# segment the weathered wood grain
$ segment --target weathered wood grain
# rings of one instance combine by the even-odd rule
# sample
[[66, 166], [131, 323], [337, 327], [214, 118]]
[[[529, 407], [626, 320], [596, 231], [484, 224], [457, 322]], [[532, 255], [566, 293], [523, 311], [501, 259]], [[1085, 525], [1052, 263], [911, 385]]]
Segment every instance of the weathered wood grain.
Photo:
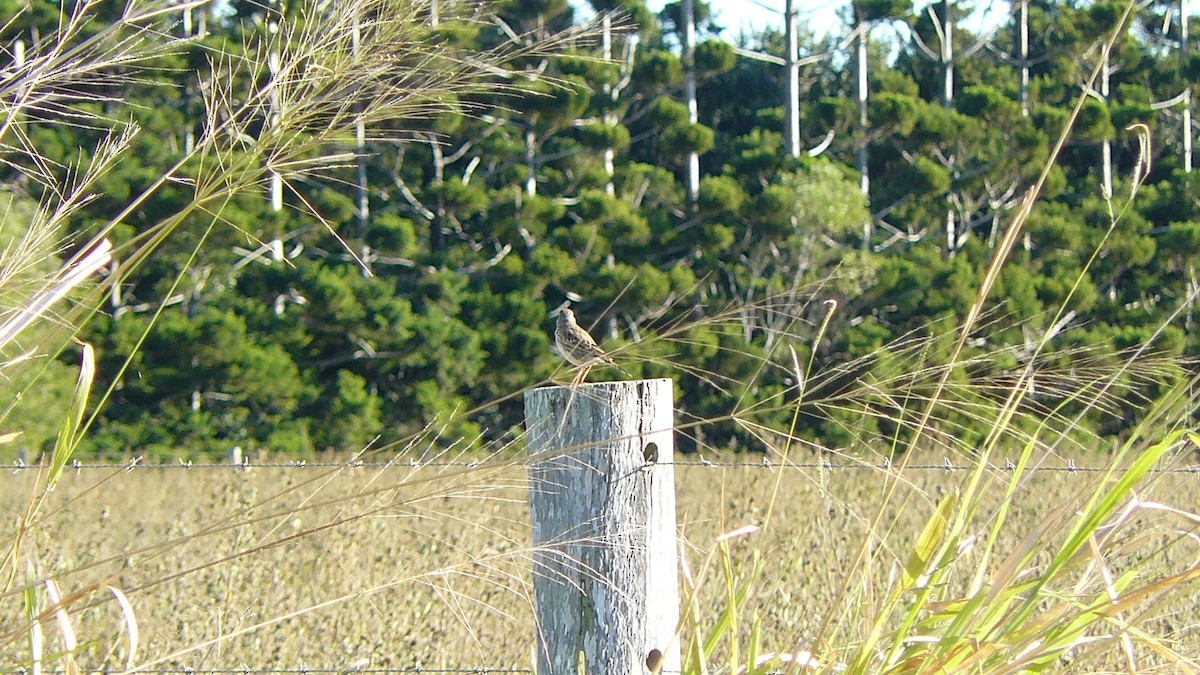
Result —
[[538, 623], [538, 673], [574, 675], [582, 652], [588, 675], [649, 673], [645, 663], [657, 649], [661, 672], [680, 670], [680, 647], [675, 637], [679, 608], [673, 455], [672, 383], [668, 378], [566, 387], [545, 387], [528, 392], [525, 401], [529, 453], [530, 500], [533, 520], [534, 578]]

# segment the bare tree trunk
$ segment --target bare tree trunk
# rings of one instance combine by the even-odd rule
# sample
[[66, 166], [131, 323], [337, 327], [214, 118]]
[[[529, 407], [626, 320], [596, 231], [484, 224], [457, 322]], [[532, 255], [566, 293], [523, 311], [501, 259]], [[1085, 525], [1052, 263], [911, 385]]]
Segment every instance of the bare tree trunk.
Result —
[[536, 196], [536, 172], [537, 172], [535, 147], [536, 143], [536, 135], [533, 126], [533, 119], [531, 119], [527, 126], [525, 136], [525, 155], [527, 174], [525, 191], [528, 196]]
[[952, 4], [951, 0], [943, 0], [943, 19], [941, 53], [941, 59], [943, 67], [943, 90], [942, 103], [945, 108], [953, 108], [954, 96], [954, 65]]
[[[184, 86], [183, 91], [184, 135], [184, 153], [189, 154], [194, 150], [195, 142], [194, 119], [194, 95], [192, 82], [188, 81]], [[182, 19], [182, 32], [185, 39], [193, 38], [194, 32], [193, 9], [190, 5], [184, 9]]]
[[954, 258], [956, 249], [956, 223], [954, 213], [952, 209], [947, 209], [946, 218], [946, 258]]
[[[868, 168], [867, 139], [868, 112], [867, 108], [868, 86], [867, 59], [868, 27], [865, 21], [859, 20], [856, 53], [856, 98], [859, 109], [858, 125], [860, 136], [855, 155], [856, 167], [860, 174], [860, 188], [863, 195], [869, 199], [870, 182]], [[863, 234], [862, 249], [869, 249], [873, 226], [869, 216], [863, 225]]]
[[[942, 5], [943, 15], [941, 50], [940, 56], [943, 68], [943, 86], [942, 103], [943, 107], [949, 109], [953, 107], [954, 99], [954, 69], [952, 0], [944, 0]], [[946, 254], [947, 258], [953, 258], [956, 252], [959, 235], [956, 230], [956, 220], [953, 208], [948, 206], [945, 218], [946, 222], [947, 244]]]
[[798, 158], [800, 153], [799, 84], [799, 65], [797, 59], [798, 46], [797, 25], [797, 14], [795, 6], [795, 0], [786, 0], [785, 9], [785, 34], [786, 52], [785, 57], [787, 73], [787, 92], [788, 100], [785, 107], [787, 118], [787, 143], [791, 156]]
[[[270, 197], [272, 211], [277, 213], [282, 210], [283, 202], [283, 188], [281, 176], [273, 170], [270, 173]], [[278, 87], [273, 85], [269, 97], [270, 110], [269, 115], [269, 124], [274, 127], [279, 121], [280, 109], [278, 91]], [[273, 47], [268, 57], [269, 72], [273, 79], [278, 76], [280, 69], [281, 54], [277, 47]], [[274, 35], [278, 34], [282, 18], [277, 12], [282, 10], [269, 10], [268, 29], [269, 34]]]
[[[611, 196], [615, 194], [613, 179], [615, 171], [615, 152], [610, 143], [604, 150], [604, 167], [607, 178], [605, 189], [607, 195]], [[607, 12], [602, 15], [602, 55], [605, 62], [612, 61], [612, 37], [611, 16]], [[616, 121], [612, 111], [612, 106], [608, 106], [603, 117], [605, 125], [611, 125]], [[614, 87], [606, 82], [603, 87], [603, 93], [611, 99], [614, 94]]]
[[[280, 174], [273, 170], [270, 173], [270, 195], [272, 211], [277, 213], [282, 211], [283, 201], [283, 189], [282, 178]], [[278, 124], [280, 109], [277, 90], [273, 87], [270, 96], [270, 122], [272, 126]], [[279, 51], [273, 51], [269, 56], [269, 68], [272, 77], [278, 76], [280, 68], [280, 55]]]
[[[365, 238], [368, 230], [369, 210], [365, 138], [365, 126], [361, 116], [362, 111], [360, 104], [355, 104], [355, 111], [360, 118], [356, 120], [355, 127], [356, 187], [356, 213], [358, 225], [358, 238]], [[361, 35], [360, 23], [356, 16], [352, 34], [352, 50], [356, 57], [359, 50]]]
[[[1186, 86], [1183, 114], [1182, 112], [1184, 169], [1186, 173], [1192, 173], [1192, 130], [1191, 107], [1191, 83], [1184, 79], [1185, 88]], [[1190, 47], [1189, 22], [1187, 0], [1179, 0], [1180, 32], [1180, 44], [1179, 53], [1181, 68], [1190, 62]]]
[[1191, 173], [1193, 168], [1192, 163], [1192, 126], [1191, 103], [1191, 92], [1190, 87], [1184, 91], [1184, 107], [1182, 113], [1183, 141], [1183, 149], [1184, 169], [1186, 173]]
[[[446, 212], [443, 190], [444, 170], [443, 156], [436, 138], [430, 138], [430, 145], [434, 162], [434, 184], [438, 189], [433, 216], [430, 222], [430, 252], [435, 253], [442, 253], [446, 247], [444, 223]], [[430, 0], [429, 6], [430, 16], [430, 25], [435, 28], [440, 24], [439, 7], [439, 0]]]
[[1180, 31], [1180, 51], [1179, 53], [1181, 65], [1186, 65], [1190, 58], [1190, 48], [1189, 23], [1187, 0], [1179, 0]]
[[[1111, 198], [1113, 193], [1112, 158], [1111, 141], [1107, 137], [1103, 140], [1102, 149], [1102, 188], [1105, 199]], [[1110, 56], [1109, 51], [1105, 50], [1102, 56], [1103, 60], [1101, 73], [1100, 94], [1102, 102], [1107, 106], [1109, 101], [1110, 85]]]
[[1020, 69], [1019, 78], [1019, 101], [1021, 105], [1023, 115], [1028, 116], [1029, 110], [1029, 0], [1019, 0], [1018, 19], [1017, 31], [1018, 35], [1019, 65]]
[[[689, 115], [689, 123], [694, 124], [698, 123], [698, 107], [696, 99], [696, 79], [694, 54], [695, 42], [695, 29], [694, 6], [693, 0], [682, 0], [682, 16], [684, 25], [682, 29], [682, 44], [685, 73], [685, 94]], [[700, 176], [698, 154], [693, 150], [688, 156], [688, 181], [687, 185], [689, 202], [695, 207], [698, 197]]]
[[445, 232], [446, 208], [444, 189], [445, 160], [441, 145], [436, 137], [430, 137], [429, 142], [432, 154], [433, 172], [433, 182], [436, 192], [434, 215], [431, 221], [430, 232], [430, 246], [431, 252], [438, 253], [446, 249]]

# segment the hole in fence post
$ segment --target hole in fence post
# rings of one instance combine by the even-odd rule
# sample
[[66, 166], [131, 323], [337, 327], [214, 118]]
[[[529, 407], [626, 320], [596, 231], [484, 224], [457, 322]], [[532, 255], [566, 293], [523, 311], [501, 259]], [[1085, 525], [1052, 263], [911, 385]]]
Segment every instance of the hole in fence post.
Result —
[[648, 442], [644, 448], [643, 454], [646, 462], [652, 464], [657, 463], [659, 456], [659, 450], [658, 445], [654, 442]]
[[650, 673], [655, 674], [659, 673], [663, 663], [663, 655], [661, 651], [657, 649], [652, 649], [648, 654], [645, 661], [645, 664]]

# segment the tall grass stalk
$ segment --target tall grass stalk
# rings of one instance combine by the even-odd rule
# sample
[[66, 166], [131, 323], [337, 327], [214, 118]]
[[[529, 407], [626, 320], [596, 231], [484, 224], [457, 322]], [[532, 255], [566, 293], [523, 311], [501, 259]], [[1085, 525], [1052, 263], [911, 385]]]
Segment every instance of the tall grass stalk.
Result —
[[[1148, 543], [1151, 533], [1162, 532], [1175, 540], [1166, 550], [1181, 547], [1200, 520], [1190, 513], [1142, 499], [1154, 469], [1195, 447], [1200, 439], [1184, 425], [1197, 408], [1194, 377], [1186, 378], [1141, 415], [1141, 423], [1111, 457], [1108, 471], [1005, 548], [1002, 539], [1012, 539], [1012, 510], [1030, 496], [1026, 487], [1033, 469], [1070, 438], [1083, 414], [1110, 407], [1107, 398], [1115, 382], [1146, 363], [1148, 342], [1128, 354], [1124, 363], [1075, 389], [1063, 391], [1056, 410], [1030, 433], [1020, 432], [1021, 405], [1032, 393], [1037, 358], [1056, 335], [1044, 333], [999, 407], [990, 413], [991, 427], [980, 448], [945, 446], [945, 450], [969, 455], [975, 468], [945, 496], [931, 501], [929, 518], [907, 553], [889, 550], [888, 541], [901, 533], [888, 528], [896, 509], [913, 507], [894, 503], [898, 486], [907, 483], [906, 466], [929, 443], [932, 426], [955, 408], [949, 383], [970, 336], [977, 332], [992, 290], [1085, 101], [1082, 93], [1040, 176], [1029, 190], [1000, 242], [944, 364], [935, 368], [931, 393], [905, 399], [897, 425], [911, 429], [896, 467], [890, 469], [874, 515], [865, 516], [864, 536], [850, 565], [823, 582], [842, 581], [829, 606], [812, 610], [823, 616], [815, 633], [784, 638], [782, 650], [761, 658], [739, 659], [739, 652], [761, 653], [761, 616], [754, 612], [740, 623], [732, 618], [747, 615], [747, 584], [762, 584], [761, 566], [751, 561], [741, 576], [727, 574], [721, 583], [727, 609], [705, 630], [692, 614], [686, 628], [708, 636], [702, 649], [691, 649], [687, 672], [708, 673], [708, 657], [723, 640], [731, 672], [945, 673], [950, 672], [1008, 673], [1119, 667], [1131, 673], [1155, 668], [1174, 672], [1197, 671], [1196, 651], [1171, 647], [1166, 637], [1141, 628], [1159, 618], [1156, 613], [1200, 579], [1200, 563], [1165, 568], [1147, 563], [1162, 552]], [[1003, 447], [1024, 436], [1018, 459], [1002, 482], [1004, 495], [993, 512], [983, 512], [992, 457]], [[1129, 201], [1111, 213], [1110, 235], [1135, 197], [1147, 170], [1144, 164], [1135, 169]], [[1111, 50], [1137, 8], [1130, 1], [1100, 51]], [[788, 462], [793, 438], [790, 430], [775, 447], [782, 462]], [[794, 388], [796, 412], [803, 408], [804, 386]], [[1098, 78], [1104, 59], [1099, 57], [1085, 90]], [[762, 523], [767, 527], [779, 493], [777, 488]], [[1070, 404], [1083, 409], [1071, 418], [1058, 415]], [[1145, 161], [1148, 139], [1144, 130], [1138, 137]], [[803, 524], [788, 522], [801, 538], [807, 534]], [[1091, 256], [1094, 263], [1108, 239], [1107, 233]], [[1076, 289], [1092, 265], [1090, 261], [1076, 280]], [[881, 452], [864, 447], [855, 451], [876, 456]], [[1047, 325], [1058, 326], [1065, 307]], [[881, 578], [875, 569], [881, 566], [893, 572]], [[809, 373], [797, 374], [797, 383], [810, 380]], [[1054, 429], [1049, 423], [1056, 418], [1065, 423]]]
[[[678, 425], [685, 435], [716, 424], [734, 424], [760, 442], [774, 465], [795, 465], [795, 455], [839, 455], [869, 464], [895, 455], [873, 512], [852, 514], [862, 533], [848, 566], [805, 581], [834, 589], [812, 630], [802, 634], [771, 626], [770, 552], [754, 544], [781, 528], [797, 539], [812, 535], [811, 523], [781, 518], [789, 492], [810, 489], [832, 500], [825, 478], [787, 469], [774, 476], [762, 521], [696, 546], [702, 563], [684, 568], [685, 601], [679, 634], [692, 673], [708, 673], [718, 661], [730, 672], [1022, 672], [1074, 664], [1110, 666], [1114, 644], [1127, 671], [1149, 655], [1159, 667], [1195, 668], [1195, 652], [1174, 648], [1145, 627], [1200, 571], [1194, 564], [1154, 569], [1146, 561], [1190, 537], [1198, 519], [1182, 509], [1141, 498], [1153, 469], [1194, 439], [1176, 413], [1196, 408], [1186, 382], [1141, 414], [1144, 421], [1113, 457], [1111, 469], [1024, 533], [1012, 529], [1034, 469], [1046, 456], [1079, 441], [1068, 403], [1119, 411], [1130, 397], [1111, 391], [1119, 377], [1151, 378], [1174, 364], [1142, 352], [1116, 368], [1082, 365], [1073, 374], [1041, 370], [1035, 358], [1053, 336], [1045, 335], [1018, 378], [1007, 384], [955, 384], [954, 372], [997, 355], [963, 357], [967, 338], [989, 326], [988, 297], [1067, 136], [1065, 132], [1003, 238], [945, 358], [931, 365], [938, 338], [908, 335], [885, 349], [906, 371], [840, 387], [886, 351], [817, 372], [813, 363], [837, 308], [830, 305], [812, 326], [804, 319], [819, 302], [816, 289], [658, 326], [656, 335], [617, 350], [617, 358], [667, 364], [730, 396], [731, 410]], [[380, 626], [390, 619], [371, 604], [388, 594], [423, 586], [439, 597], [478, 645], [495, 626], [473, 625], [477, 608], [499, 618], [503, 632], [530, 603], [528, 577], [533, 556], [524, 538], [477, 520], [481, 510], [506, 503], [525, 486], [506, 472], [522, 465], [502, 443], [482, 466], [436, 469], [429, 460], [461, 458], [458, 449], [441, 450], [437, 424], [382, 452], [412, 457], [339, 488], [355, 465], [309, 474], [297, 483], [271, 485], [264, 495], [228, 492], [226, 509], [213, 510], [195, 530], [149, 535], [125, 550], [55, 565], [30, 553], [32, 533], [60, 542], [54, 521], [90, 491], [50, 503], [50, 493], [108, 393], [92, 396], [91, 349], [84, 345], [78, 387], [50, 463], [41, 469], [6, 556], [0, 602], [21, 604], [21, 620], [0, 628], [1, 668], [44, 666], [46, 626], [58, 625], [64, 664], [86, 655], [133, 672], [203, 659], [243, 638], [356, 603], [367, 606]], [[189, 44], [161, 29], [178, 4], [133, 1], [120, 21], [91, 35], [82, 31], [97, 3], [78, 2], [59, 30], [0, 91], [11, 113], [0, 125], [0, 137], [12, 151], [6, 159], [45, 191], [26, 240], [0, 255], [0, 281], [26, 278], [32, 252], [76, 250], [49, 282], [2, 288], [14, 308], [0, 318], [0, 330], [16, 336], [39, 321], [50, 325], [39, 352], [58, 356], [77, 326], [97, 311], [103, 293], [128, 277], [191, 219], [223, 227], [222, 211], [235, 196], [262, 192], [273, 174], [288, 182], [347, 166], [354, 157], [345, 152], [357, 124], [420, 120], [444, 111], [448, 101], [484, 89], [514, 90], [508, 64], [556, 52], [580, 33], [505, 45], [487, 54], [456, 54], [437, 41], [412, 2], [351, 0], [283, 22], [279, 32], [237, 50], [213, 51], [204, 128], [194, 147], [86, 241], [65, 241], [71, 216], [94, 196], [95, 182], [127, 153], [137, 126], [84, 113], [71, 85], [119, 71], [125, 79]], [[263, 614], [138, 659], [146, 650], [134, 607], [151, 594], [222, 574], [226, 593], [234, 576], [266, 573], [252, 565], [280, 550], [382, 521], [432, 549], [450, 549], [449, 561], [417, 570], [390, 559], [386, 579], [343, 568], [338, 590], [264, 608]], [[680, 363], [674, 347], [700, 340], [700, 330], [735, 332], [749, 311], [785, 317], [750, 381]], [[92, 159], [64, 172], [41, 157], [23, 126], [45, 113], [108, 132]], [[60, 292], [58, 284], [91, 276], [110, 232], [169, 183], [192, 188], [188, 202], [110, 253], [116, 262], [103, 285]], [[862, 437], [851, 448], [823, 448], [798, 436], [799, 419], [837, 412], [876, 416], [897, 428], [888, 448]], [[897, 491], [915, 484], [907, 462], [929, 450], [976, 458], [976, 468], [945, 494], [901, 502]], [[107, 608], [120, 613], [125, 647], [87, 651], [75, 636]], [[421, 529], [441, 519], [477, 533], [481, 546], [456, 545], [448, 534], [429, 535]], [[971, 447], [955, 437], [955, 416], [990, 425], [982, 447]], [[1021, 408], [1037, 376], [1052, 393], [1050, 410]], [[765, 382], [791, 381], [779, 394], [750, 405], [739, 395]], [[1020, 450], [1008, 475], [992, 475], [989, 460], [1010, 446]], [[925, 508], [930, 516], [913, 532], [901, 531], [897, 513]], [[999, 477], [1004, 495], [991, 512], [983, 499]], [[460, 589], [469, 582], [499, 593], [484, 600]], [[1160, 549], [1139, 542], [1162, 531], [1174, 539]], [[1003, 396], [990, 405], [972, 397], [984, 389]], [[450, 503], [469, 502], [472, 518], [453, 513]], [[276, 124], [260, 125], [276, 105], [282, 111]], [[31, 363], [5, 354], [7, 369]], [[88, 490], [114, 485], [119, 470]], [[279, 53], [279, 67], [269, 68], [268, 53]], [[28, 658], [9, 655], [21, 643]], [[795, 350], [809, 347], [807, 363]]]
[[[171, 37], [180, 12], [207, 4], [199, 1], [131, 0], [113, 22], [96, 15], [107, 3], [85, 0], [68, 5], [56, 30], [40, 36], [19, 65], [0, 82], [0, 99], [6, 111], [0, 130], [4, 163], [24, 175], [26, 192], [40, 200], [22, 236], [0, 253], [0, 356], [5, 377], [12, 377], [39, 359], [59, 357], [80, 325], [96, 312], [105, 293], [121, 285], [188, 221], [199, 216], [221, 227], [223, 210], [235, 197], [259, 193], [273, 175], [288, 183], [347, 166], [354, 157], [345, 151], [357, 128], [380, 129], [385, 121], [398, 130], [387, 138], [404, 138], [413, 125], [451, 109], [452, 104], [476, 92], [513, 93], [521, 75], [516, 65], [529, 58], [550, 56], [597, 33], [593, 25], [543, 37], [520, 36], [485, 53], [459, 54], [430, 24], [420, 3], [397, 0], [359, 0], [319, 4], [288, 17], [273, 34], [251, 37], [238, 49], [208, 48], [212, 73], [203, 85], [205, 118], [198, 141], [103, 225], [81, 240], [70, 225], [81, 207], [96, 198], [96, 183], [124, 159], [140, 129], [121, 112], [97, 114], [89, 86], [101, 80], [107, 85], [134, 84], [163, 57], [194, 47], [193, 39]], [[44, 664], [42, 622], [56, 616], [65, 642], [59, 658], [70, 667], [77, 641], [67, 638], [66, 613], [115, 601], [124, 617], [128, 641], [125, 668], [133, 668], [139, 635], [128, 595], [107, 579], [82, 584], [66, 596], [29, 561], [25, 583], [16, 583], [30, 533], [45, 525], [44, 506], [111, 390], [91, 397], [95, 355], [89, 345], [83, 345], [78, 385], [47, 466], [40, 469], [31, 497], [7, 543], [0, 599], [19, 593], [24, 599], [26, 626], [6, 628], [0, 646], [29, 635], [29, 665], [36, 670]], [[102, 140], [76, 166], [56, 166], [42, 154], [29, 129], [48, 120], [102, 132]], [[112, 232], [166, 185], [187, 185], [193, 192], [183, 205], [114, 249], [108, 242]], [[441, 23], [487, 19], [473, 4], [441, 8]], [[35, 280], [28, 270], [69, 249], [75, 252], [52, 274]], [[11, 349], [35, 325], [40, 326], [36, 344]], [[109, 110], [121, 111], [127, 101], [101, 96]], [[279, 520], [314, 507], [309, 503], [270, 517]], [[87, 283], [103, 267], [110, 271], [103, 284]], [[335, 520], [331, 526], [378, 512], [369, 510]], [[257, 544], [240, 555], [261, 551], [275, 544]], [[246, 519], [236, 517], [227, 528], [245, 527]], [[395, 582], [438, 578], [435, 572]], [[49, 603], [39, 603], [39, 587], [45, 588]], [[398, 490], [401, 485], [390, 485], [370, 495]], [[207, 534], [228, 530], [218, 525]]]

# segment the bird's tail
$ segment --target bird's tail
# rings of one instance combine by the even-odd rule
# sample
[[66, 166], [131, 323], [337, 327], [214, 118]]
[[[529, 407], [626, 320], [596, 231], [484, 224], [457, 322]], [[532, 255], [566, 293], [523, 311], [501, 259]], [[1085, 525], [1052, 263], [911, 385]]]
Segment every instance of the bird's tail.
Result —
[[605, 361], [604, 361], [607, 366], [614, 368], [627, 377], [634, 377], [633, 375], [618, 365], [617, 365], [615, 361], [609, 357], [606, 357]]

